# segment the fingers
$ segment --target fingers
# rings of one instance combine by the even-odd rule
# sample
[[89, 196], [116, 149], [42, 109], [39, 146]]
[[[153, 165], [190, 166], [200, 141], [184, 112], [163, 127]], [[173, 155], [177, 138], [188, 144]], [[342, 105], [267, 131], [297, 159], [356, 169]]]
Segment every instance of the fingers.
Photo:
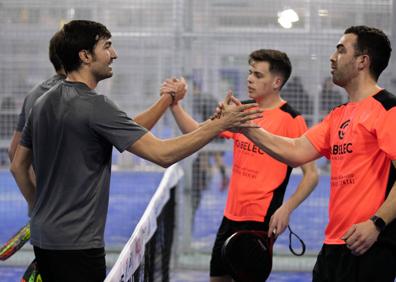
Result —
[[167, 79], [163, 82], [160, 91], [160, 93], [161, 97], [164, 93], [171, 93], [171, 92], [175, 93], [175, 101], [174, 106], [180, 100], [182, 100], [185, 96], [187, 92], [188, 87], [185, 79], [182, 77], [179, 79], [175, 78], [177, 77], [174, 77]]
[[[253, 103], [251, 104], [240, 104], [240, 106], [238, 106], [238, 109], [241, 111], [245, 111], [251, 108], [258, 107], [258, 104], [257, 103]], [[262, 112], [262, 110], [258, 110], [261, 112]]]
[[260, 128], [260, 126], [249, 121], [243, 121], [237, 125], [235, 126], [238, 127], [239, 129], [242, 128]]
[[228, 90], [226, 94], [226, 97], [225, 97], [223, 105], [229, 105], [232, 99], [232, 91], [230, 90]]
[[341, 239], [345, 241], [347, 248], [350, 249], [353, 255], [361, 255], [365, 253], [372, 245], [375, 241], [376, 237], [369, 236], [371, 235], [365, 231], [364, 227], [361, 223], [358, 228], [357, 224], [353, 226], [343, 235]]
[[341, 240], [345, 241], [345, 242], [352, 236], [356, 229], [356, 227], [354, 224], [341, 238]]
[[243, 104], [236, 98], [237, 97], [232, 96], [231, 97], [231, 103], [232, 101], [235, 105], [239, 106]]
[[272, 216], [271, 218], [268, 231], [268, 236], [271, 236], [273, 234], [276, 238], [277, 233], [277, 229], [276, 225], [277, 225], [274, 219], [273, 218]]

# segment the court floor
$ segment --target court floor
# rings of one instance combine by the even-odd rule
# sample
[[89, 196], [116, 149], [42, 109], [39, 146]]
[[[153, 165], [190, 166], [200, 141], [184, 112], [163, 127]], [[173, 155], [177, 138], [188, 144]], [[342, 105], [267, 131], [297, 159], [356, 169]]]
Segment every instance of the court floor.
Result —
[[[121, 247], [126, 243], [149, 201], [159, 184], [163, 174], [157, 172], [146, 172], [116, 171], [112, 173], [110, 202], [105, 235], [106, 246], [116, 246]], [[328, 176], [323, 176], [316, 190], [308, 201], [292, 215], [291, 223], [293, 228], [307, 243], [307, 249], [314, 252], [320, 247], [326, 218], [319, 220], [317, 214], [326, 214], [327, 208]], [[192, 235], [194, 244], [210, 250], [219, 223], [222, 215], [226, 193], [218, 189], [220, 179], [215, 173], [207, 188], [203, 193], [200, 204], [197, 208]], [[2, 244], [28, 221], [26, 205], [8, 170], [2, 170], [0, 174], [0, 243]], [[172, 282], [191, 281], [208, 281], [207, 271], [190, 271], [185, 270], [172, 273]], [[311, 274], [303, 272], [274, 272], [268, 281], [310, 281]], [[0, 281], [5, 282], [19, 281], [24, 269], [19, 267], [9, 267], [0, 262]], [[275, 247], [275, 251], [287, 251], [288, 245], [288, 238], [285, 233], [278, 240]], [[289, 188], [296, 185], [301, 176], [297, 174], [293, 174], [290, 180]], [[288, 189], [285, 197], [287, 197], [294, 189]]]

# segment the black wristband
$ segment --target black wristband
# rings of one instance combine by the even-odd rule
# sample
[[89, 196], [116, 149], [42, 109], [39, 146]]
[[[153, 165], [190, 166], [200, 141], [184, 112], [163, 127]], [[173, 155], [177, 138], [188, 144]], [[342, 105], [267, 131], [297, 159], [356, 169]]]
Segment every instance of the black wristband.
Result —
[[370, 220], [373, 221], [373, 222], [378, 230], [381, 232], [385, 229], [386, 225], [385, 221], [380, 217], [375, 215], [371, 217]]

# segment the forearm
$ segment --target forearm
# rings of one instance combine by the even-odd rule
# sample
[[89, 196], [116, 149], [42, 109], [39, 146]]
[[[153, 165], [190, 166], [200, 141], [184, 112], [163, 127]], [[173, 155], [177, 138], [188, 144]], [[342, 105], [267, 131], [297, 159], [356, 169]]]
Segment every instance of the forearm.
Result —
[[177, 124], [179, 128], [182, 132], [184, 134], [191, 132], [198, 128], [200, 126], [199, 123], [194, 120], [184, 109], [179, 103], [176, 104], [171, 106], [171, 111]]
[[296, 190], [288, 200], [284, 204], [288, 209], [291, 212], [297, 208], [311, 193], [315, 188], [318, 182], [318, 173], [315, 165], [312, 161], [304, 166], [303, 171], [303, 177]]
[[151, 130], [167, 109], [168, 107], [172, 102], [172, 97], [169, 95], [162, 95], [158, 101], [148, 109], [135, 117], [134, 118], [135, 122], [149, 130]]
[[392, 188], [385, 201], [378, 210], [375, 214], [380, 217], [384, 220], [386, 224], [388, 224], [392, 221], [396, 219], [396, 183], [395, 181]]
[[256, 127], [257, 125], [251, 124], [249, 121], [262, 117], [261, 111], [257, 109], [253, 110], [247, 110], [256, 105], [244, 105], [236, 106], [230, 105], [231, 96], [229, 93], [224, 100], [227, 107], [223, 113], [222, 116], [217, 119], [209, 120], [190, 133], [174, 138], [166, 140], [162, 140], [157, 138], [149, 132], [145, 134], [130, 146], [127, 150], [157, 164], [166, 167], [190, 155], [200, 149], [221, 132], [229, 128], [238, 127], [242, 128], [247, 127]]
[[219, 132], [223, 130], [222, 124], [218, 119], [205, 124], [197, 129], [187, 134], [169, 139], [162, 140], [155, 137], [149, 132], [147, 133], [132, 145], [128, 150], [129, 151], [143, 158], [153, 162], [163, 167], [167, 167], [173, 164], [199, 150], [213, 139]]
[[[313, 147], [309, 144], [306, 144], [307, 140], [301, 140], [305, 137], [297, 138], [289, 138], [272, 134], [265, 130], [261, 128], [247, 128], [242, 130], [243, 134], [264, 151], [271, 156], [276, 159], [282, 162], [287, 164], [292, 167], [296, 167], [315, 159], [319, 156]], [[309, 148], [310, 145], [313, 148]]]
[[22, 133], [23, 132], [18, 131], [14, 131], [14, 133], [9, 147], [8, 152], [10, 162], [12, 162], [13, 159], [16, 151], [16, 149], [21, 139]]
[[30, 168], [28, 167], [19, 167], [11, 166], [11, 171], [22, 194], [29, 206], [29, 208], [33, 207], [33, 205], [35, 201], [35, 195], [36, 187], [34, 183], [32, 181], [32, 177], [30, 174]]

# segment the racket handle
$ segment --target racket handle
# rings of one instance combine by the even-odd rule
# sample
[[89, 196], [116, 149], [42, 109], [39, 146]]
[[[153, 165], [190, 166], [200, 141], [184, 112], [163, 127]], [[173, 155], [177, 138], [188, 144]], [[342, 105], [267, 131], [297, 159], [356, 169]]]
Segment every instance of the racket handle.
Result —
[[249, 104], [256, 103], [256, 101], [252, 99], [248, 99], [246, 100], [242, 100], [240, 101], [242, 105], [243, 104]]

